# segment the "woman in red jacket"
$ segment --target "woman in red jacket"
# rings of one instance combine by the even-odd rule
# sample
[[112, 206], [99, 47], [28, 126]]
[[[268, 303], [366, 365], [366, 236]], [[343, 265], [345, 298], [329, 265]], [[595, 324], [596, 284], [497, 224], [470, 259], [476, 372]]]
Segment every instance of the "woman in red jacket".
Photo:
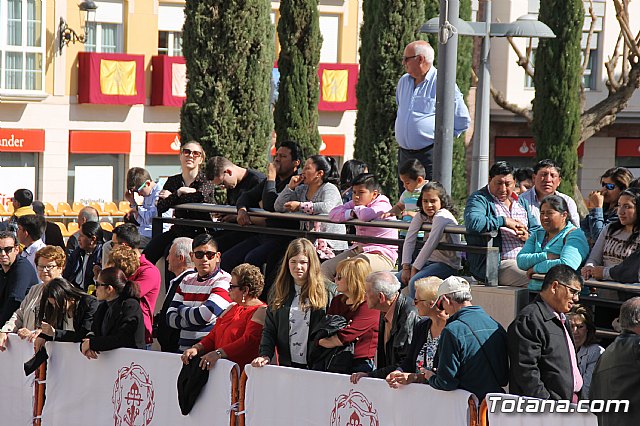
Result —
[[231, 279], [229, 289], [229, 295], [233, 303], [219, 316], [213, 328], [206, 337], [183, 353], [182, 362], [187, 365], [194, 356], [201, 355], [200, 368], [210, 370], [220, 358], [226, 358], [236, 363], [242, 368], [258, 356], [258, 352], [266, 311], [266, 305], [258, 299], [264, 287], [264, 279], [258, 267], [246, 263], [235, 267], [231, 273]]
[[369, 308], [365, 300], [365, 279], [372, 271], [368, 262], [361, 258], [348, 258], [337, 265], [335, 280], [339, 294], [333, 299], [326, 314], [343, 316], [350, 324], [339, 331], [333, 336], [319, 340], [318, 344], [323, 347], [330, 348], [346, 345], [355, 341], [352, 369], [351, 373], [372, 371], [374, 365], [373, 361], [377, 348], [380, 312]]

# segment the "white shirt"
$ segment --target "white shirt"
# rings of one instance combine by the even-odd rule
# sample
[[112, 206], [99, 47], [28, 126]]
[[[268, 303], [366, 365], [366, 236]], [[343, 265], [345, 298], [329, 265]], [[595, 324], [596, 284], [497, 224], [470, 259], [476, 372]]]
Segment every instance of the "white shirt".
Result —
[[21, 256], [27, 259], [31, 264], [37, 272], [37, 269], [35, 263], [35, 256], [37, 251], [46, 246], [46, 244], [41, 240], [43, 239], [39, 239], [35, 241], [29, 246], [24, 248], [23, 253], [22, 251]]

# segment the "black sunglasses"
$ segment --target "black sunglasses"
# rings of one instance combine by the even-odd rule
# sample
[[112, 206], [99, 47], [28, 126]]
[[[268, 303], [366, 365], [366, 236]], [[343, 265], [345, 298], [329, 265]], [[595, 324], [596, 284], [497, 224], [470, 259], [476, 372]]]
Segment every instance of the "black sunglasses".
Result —
[[15, 249], [15, 246], [11, 246], [7, 247], [0, 247], [0, 252], [4, 252], [7, 256], [8, 255]]
[[192, 155], [195, 158], [201, 157], [202, 153], [202, 152], [194, 150], [186, 149], [188, 148], [183, 148], [181, 151], [184, 156], [188, 156]]
[[109, 284], [96, 282], [95, 284], [94, 284], [96, 288], [101, 287], [106, 287], [110, 286]]
[[212, 251], [195, 251], [193, 253], [196, 259], [202, 259], [206, 256], [208, 260], [210, 260], [214, 258], [218, 252]]

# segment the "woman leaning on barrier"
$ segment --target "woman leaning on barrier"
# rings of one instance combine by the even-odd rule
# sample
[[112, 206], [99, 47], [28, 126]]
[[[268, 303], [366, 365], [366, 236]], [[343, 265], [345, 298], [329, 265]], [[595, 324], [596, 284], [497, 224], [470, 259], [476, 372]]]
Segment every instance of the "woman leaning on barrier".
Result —
[[266, 305], [258, 299], [264, 287], [264, 279], [258, 267], [245, 263], [234, 268], [231, 273], [231, 280], [229, 288], [229, 295], [233, 303], [219, 316], [212, 330], [201, 341], [185, 351], [182, 356], [182, 361], [186, 366], [194, 356], [202, 355], [199, 366], [204, 370], [210, 370], [219, 359], [226, 358], [238, 364], [241, 370], [257, 356], [266, 313]]
[[259, 367], [269, 364], [277, 348], [279, 365], [308, 369], [308, 357], [313, 342], [309, 340], [309, 332], [325, 317], [327, 309], [335, 292], [335, 284], [324, 281], [320, 271], [320, 263], [314, 247], [309, 240], [301, 238], [292, 241], [289, 245], [276, 280], [271, 291], [259, 351], [259, 356], [252, 361], [252, 366]]
[[[519, 268], [526, 271], [529, 278], [535, 273], [540, 274], [545, 274], [554, 266], [560, 264], [568, 265], [575, 270], [579, 268], [588, 255], [589, 251], [589, 246], [583, 231], [575, 226], [570, 219], [568, 206], [565, 200], [557, 195], [549, 195], [542, 200], [540, 206], [540, 218], [542, 229], [532, 232], [525, 244], [517, 256], [517, 263]], [[541, 281], [530, 279], [529, 290], [539, 291], [543, 285]]]

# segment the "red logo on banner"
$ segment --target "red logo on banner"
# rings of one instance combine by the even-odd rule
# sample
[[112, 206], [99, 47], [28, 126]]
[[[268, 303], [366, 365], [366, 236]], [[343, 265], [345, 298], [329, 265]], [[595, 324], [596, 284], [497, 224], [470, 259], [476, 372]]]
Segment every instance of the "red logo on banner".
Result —
[[146, 426], [150, 424], [152, 420], [155, 408], [153, 384], [149, 376], [142, 366], [132, 363], [129, 367], [123, 367], [118, 372], [118, 376], [115, 382], [112, 398], [112, 402], [114, 406], [114, 421], [115, 426]]
[[347, 395], [344, 394], [339, 396], [335, 399], [333, 411], [331, 411], [330, 426], [379, 426], [378, 415], [371, 402], [360, 392], [351, 389]]

